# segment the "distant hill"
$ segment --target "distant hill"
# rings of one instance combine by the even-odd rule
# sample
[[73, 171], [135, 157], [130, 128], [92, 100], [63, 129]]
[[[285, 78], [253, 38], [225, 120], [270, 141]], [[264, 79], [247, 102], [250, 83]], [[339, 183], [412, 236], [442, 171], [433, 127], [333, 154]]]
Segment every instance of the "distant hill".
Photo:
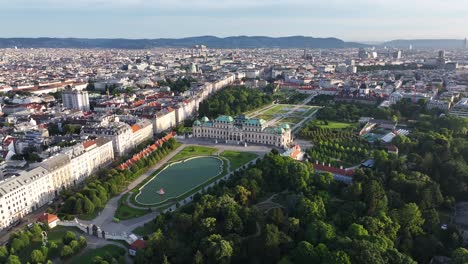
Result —
[[211, 36], [202, 36], [198, 37], [194, 37], [175, 39], [159, 38], [161, 39], [95, 39], [73, 38], [0, 38], [0, 48], [9, 48], [13, 47], [24, 48], [108, 48], [137, 49], [163, 47], [191, 47], [195, 45], [205, 45], [212, 48], [312, 48], [352, 48], [365, 47], [368, 45], [352, 42], [348, 42], [335, 38], [318, 38], [299, 36], [273, 38], [271, 37], [254, 36], [250, 37], [246, 36], [239, 36], [222, 38]]
[[414, 40], [394, 40], [381, 44], [388, 47], [403, 48], [408, 48], [410, 44], [415, 48], [438, 48], [451, 49], [462, 48], [464, 44], [464, 40], [448, 39], [418, 39]]

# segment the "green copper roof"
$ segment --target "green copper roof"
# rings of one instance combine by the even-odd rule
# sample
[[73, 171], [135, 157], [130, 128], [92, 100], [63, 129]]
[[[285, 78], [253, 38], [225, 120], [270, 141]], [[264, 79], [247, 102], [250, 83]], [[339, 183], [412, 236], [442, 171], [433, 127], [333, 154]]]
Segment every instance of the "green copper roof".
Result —
[[217, 122], [230, 123], [234, 121], [234, 119], [230, 116], [224, 115], [222, 115], [218, 117], [214, 120]]
[[266, 121], [262, 119], [248, 119], [245, 123], [246, 125], [255, 126], [261, 126], [266, 123]]
[[286, 130], [290, 129], [290, 128], [289, 124], [282, 124], [280, 127]]
[[193, 124], [195, 126], [200, 126], [201, 124], [202, 123], [198, 120], [195, 120]]
[[209, 120], [209, 118], [205, 116], [203, 117], [202, 117], [201, 121], [204, 122], [208, 122]]
[[279, 127], [268, 127], [265, 131], [269, 133], [280, 134], [282, 134], [286, 131], [283, 128]]

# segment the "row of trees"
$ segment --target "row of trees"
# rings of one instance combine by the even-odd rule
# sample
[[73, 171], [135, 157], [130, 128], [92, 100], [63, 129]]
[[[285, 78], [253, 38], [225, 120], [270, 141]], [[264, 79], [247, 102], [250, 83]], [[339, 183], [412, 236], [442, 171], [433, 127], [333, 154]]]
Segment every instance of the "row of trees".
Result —
[[237, 115], [247, 111], [255, 109], [272, 102], [272, 95], [256, 89], [252, 89], [244, 86], [236, 86], [232, 87], [227, 87], [215, 93], [206, 100], [200, 103], [199, 112], [200, 117], [207, 116], [212, 118], [221, 115]]
[[62, 193], [62, 196], [65, 201], [64, 205], [60, 209], [59, 214], [66, 218], [73, 218], [74, 216], [83, 214], [90, 215], [94, 213], [97, 210], [103, 209], [109, 199], [122, 191], [128, 184], [134, 180], [169, 153], [176, 147], [176, 142], [173, 138], [163, 143], [164, 144], [147, 156], [134, 163], [132, 167], [123, 171], [114, 169], [101, 171], [96, 177], [88, 178], [86, 181], [85, 187], [78, 192], [69, 190]]
[[[75, 255], [87, 246], [87, 241], [83, 236], [77, 237], [75, 233], [70, 231], [67, 231], [62, 238], [62, 242], [58, 244], [53, 241], [48, 243], [47, 246], [39, 246], [42, 238], [41, 235], [43, 228], [37, 224], [34, 224], [29, 230], [19, 231], [10, 235], [8, 246], [0, 246], [0, 263], [18, 264], [23, 263], [52, 263], [52, 259], [59, 257], [66, 259]], [[31, 252], [29, 256], [25, 255], [22, 251], [29, 251]], [[37, 245], [38, 248], [31, 249]]]
[[375, 105], [362, 104], [358, 104], [342, 102], [333, 102], [333, 103], [324, 107], [317, 113], [316, 117], [321, 120], [328, 120], [344, 122], [354, 122], [358, 121], [362, 117], [373, 117], [378, 119], [382, 119], [391, 120], [392, 116], [392, 112], [388, 109], [377, 108]]

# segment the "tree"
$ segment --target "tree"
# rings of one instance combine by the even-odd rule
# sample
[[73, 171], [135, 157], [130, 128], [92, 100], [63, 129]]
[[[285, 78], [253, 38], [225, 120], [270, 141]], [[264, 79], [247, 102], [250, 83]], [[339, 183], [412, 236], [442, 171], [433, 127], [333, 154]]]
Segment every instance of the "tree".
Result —
[[367, 230], [361, 225], [354, 223], [353, 224], [349, 226], [347, 233], [349, 237], [357, 239], [359, 239], [367, 237], [369, 235]]
[[6, 263], [9, 264], [21, 264], [21, 261], [19, 257], [15, 255], [10, 255], [8, 258]]
[[299, 264], [318, 263], [318, 257], [314, 249], [313, 245], [306, 241], [301, 241], [294, 250], [292, 254], [294, 262], [295, 263]]
[[202, 242], [202, 249], [204, 250], [208, 260], [212, 263], [228, 263], [233, 254], [233, 250], [231, 242], [225, 240], [218, 234], [213, 234], [206, 238]]
[[248, 205], [249, 199], [250, 195], [251, 197], [251, 192], [243, 186], [239, 185], [235, 186], [236, 200], [238, 200], [240, 204], [244, 206]]
[[328, 258], [325, 260], [324, 264], [351, 264], [351, 262], [349, 256], [343, 251], [339, 250], [330, 254]]
[[33, 237], [37, 238], [38, 237], [41, 235], [42, 231], [41, 227], [37, 224], [33, 224], [32, 229], [31, 227], [31, 231], [33, 235]]
[[71, 231], [67, 231], [63, 237], [62, 236], [62, 241], [65, 245], [69, 245], [73, 240], [76, 240], [76, 235], [75, 233]]
[[298, 208], [297, 207], [298, 214], [303, 220], [304, 218], [304, 222], [311, 222], [315, 220], [316, 219], [323, 219], [325, 216], [325, 206], [322, 199], [318, 196], [314, 196], [313, 200], [307, 199], [309, 198], [304, 197], [299, 201]]
[[2, 246], [0, 246], [0, 263], [2, 263], [6, 262], [7, 259], [9, 254], [7, 247], [4, 245]]
[[314, 244], [323, 243], [327, 242], [335, 238], [335, 231], [333, 226], [324, 222], [320, 220], [316, 221], [315, 221], [308, 225], [305, 234], [306, 240]]
[[44, 262], [46, 258], [40, 250], [39, 250], [36, 249], [31, 252], [31, 261], [34, 263], [42, 263]]
[[72, 240], [69, 245], [70, 245], [70, 246], [74, 253], [75, 253], [79, 252], [80, 248], [80, 245], [78, 241], [76, 240]]
[[195, 264], [203, 264], [204, 262], [204, 257], [202, 253], [198, 250], [197, 251], [194, 257], [193, 262]]
[[458, 248], [452, 252], [452, 258], [450, 263], [453, 264], [464, 264], [468, 263], [468, 250], [464, 248]]
[[423, 233], [422, 227], [425, 221], [418, 207], [415, 203], [404, 204], [404, 206], [396, 212], [396, 216], [401, 227], [400, 231], [403, 236], [409, 237], [419, 235]]
[[22, 240], [18, 238], [14, 238], [11, 244], [11, 250], [15, 253], [19, 252], [24, 246], [25, 246], [23, 241]]
[[83, 205], [84, 213], [89, 214], [93, 213], [95, 209], [95, 207], [91, 200], [86, 196], [84, 196], [83, 203], [84, 201]]
[[371, 180], [369, 183], [364, 185], [363, 188], [364, 200], [366, 203], [368, 207], [368, 212], [369, 214], [373, 214], [380, 210], [382, 210], [386, 209], [387, 201], [385, 191], [383, 187], [379, 182], [375, 180]]
[[81, 248], [85, 248], [87, 246], [87, 242], [85, 237], [84, 236], [80, 236], [78, 241]]
[[71, 247], [67, 245], [65, 245], [62, 249], [61, 253], [60, 254], [61, 258], [65, 259], [68, 258], [73, 255], [74, 252], [73, 251]]
[[217, 219], [213, 217], [207, 217], [209, 218], [202, 219], [201, 224], [202, 229], [203, 227], [203, 231], [207, 233], [208, 234], [210, 234], [214, 232], [216, 228], [216, 225]]

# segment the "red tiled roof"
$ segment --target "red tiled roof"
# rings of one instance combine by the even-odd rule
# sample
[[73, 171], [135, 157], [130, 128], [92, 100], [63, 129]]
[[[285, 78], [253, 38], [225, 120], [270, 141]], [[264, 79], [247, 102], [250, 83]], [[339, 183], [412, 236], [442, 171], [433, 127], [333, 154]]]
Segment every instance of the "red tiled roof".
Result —
[[141, 129], [141, 127], [140, 126], [135, 124], [136, 125], [132, 125], [132, 128], [131, 126], [132, 129], [133, 134], [134, 133]]
[[49, 224], [57, 220], [59, 220], [57, 216], [53, 214], [45, 213], [43, 215], [39, 216], [37, 220], [40, 222], [44, 223]]
[[95, 140], [87, 140], [89, 141], [84, 141], [83, 144], [83, 146], [85, 149], [97, 143], [96, 142]]
[[130, 245], [129, 248], [135, 250], [142, 249], [146, 247], [146, 241], [140, 239], [138, 240], [137, 240]]

